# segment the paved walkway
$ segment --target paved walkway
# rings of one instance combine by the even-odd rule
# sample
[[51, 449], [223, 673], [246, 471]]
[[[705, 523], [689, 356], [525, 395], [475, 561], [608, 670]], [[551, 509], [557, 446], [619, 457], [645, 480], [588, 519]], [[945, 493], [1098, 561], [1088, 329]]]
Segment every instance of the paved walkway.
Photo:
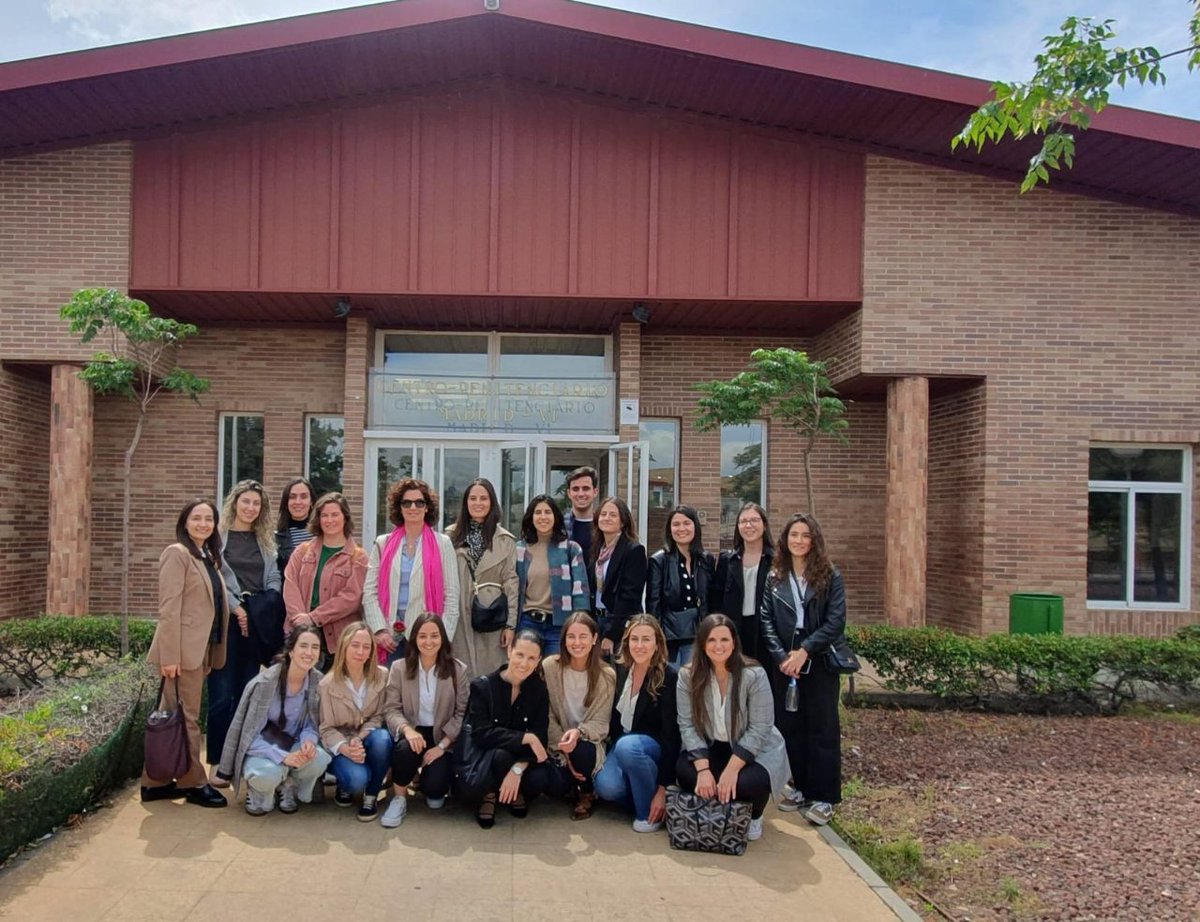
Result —
[[739, 858], [672, 851], [664, 834], [634, 835], [625, 817], [603, 807], [587, 822], [570, 822], [564, 805], [539, 800], [525, 820], [515, 820], [502, 808], [492, 831], [480, 830], [471, 815], [451, 804], [440, 814], [431, 814], [419, 797], [410, 798], [409, 817], [397, 831], [357, 821], [352, 812], [327, 803], [303, 808], [293, 816], [250, 817], [239, 807], [211, 811], [177, 802], [140, 803], [135, 784], [114, 794], [113, 805], [21, 856], [0, 872], [0, 917], [27, 922], [214, 919], [298, 922], [336, 918], [365, 922], [378, 919], [527, 922], [636, 919], [640, 922], [709, 918], [874, 922], [896, 918], [881, 898], [815, 829], [797, 816], [768, 808], [765, 836]]

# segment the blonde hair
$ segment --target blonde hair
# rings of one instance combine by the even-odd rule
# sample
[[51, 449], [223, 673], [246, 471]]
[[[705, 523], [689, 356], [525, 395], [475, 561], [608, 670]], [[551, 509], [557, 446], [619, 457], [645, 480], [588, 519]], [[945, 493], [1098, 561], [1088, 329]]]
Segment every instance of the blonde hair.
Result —
[[387, 673], [383, 670], [376, 668], [378, 661], [378, 649], [376, 639], [367, 624], [362, 621], [355, 621], [346, 626], [339, 637], [333, 663], [330, 669], [330, 674], [340, 679], [350, 678], [346, 661], [349, 644], [354, 635], [360, 631], [366, 631], [370, 639], [370, 653], [364, 668], [364, 678], [368, 686], [374, 686], [380, 684], [386, 680]]
[[227, 534], [236, 518], [236, 506], [238, 499], [246, 492], [256, 492], [262, 501], [259, 514], [254, 523], [253, 530], [264, 557], [275, 557], [276, 547], [273, 524], [270, 520], [265, 491], [261, 483], [253, 480], [242, 480], [237, 483], [226, 496], [221, 512], [221, 532], [223, 537]]

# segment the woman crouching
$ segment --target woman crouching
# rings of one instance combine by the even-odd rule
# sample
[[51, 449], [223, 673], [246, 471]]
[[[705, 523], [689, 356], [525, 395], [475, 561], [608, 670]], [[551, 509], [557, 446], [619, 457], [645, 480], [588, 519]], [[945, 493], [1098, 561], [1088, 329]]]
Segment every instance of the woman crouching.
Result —
[[235, 792], [244, 777], [248, 790], [245, 810], [254, 817], [268, 814], [275, 808], [277, 799], [281, 813], [295, 813], [299, 802], [311, 803], [315, 786], [330, 762], [330, 755], [318, 746], [319, 699], [318, 686], [323, 674], [314, 668], [322, 653], [319, 628], [307, 627], [294, 630], [271, 666], [251, 680], [241, 697], [226, 739], [218, 771], [230, 779]]

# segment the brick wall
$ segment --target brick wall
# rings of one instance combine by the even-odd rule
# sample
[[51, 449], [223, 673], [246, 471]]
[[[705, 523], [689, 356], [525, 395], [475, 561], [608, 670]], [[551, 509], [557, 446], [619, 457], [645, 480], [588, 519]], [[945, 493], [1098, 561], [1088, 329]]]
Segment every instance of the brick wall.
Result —
[[[850, 445], [827, 444], [814, 453], [812, 463], [815, 499], [831, 556], [845, 575], [851, 620], [864, 622], [882, 619], [883, 517], [886, 478], [884, 455], [886, 409], [878, 402], [862, 402], [850, 406]], [[690, 387], [696, 380], [727, 379], [745, 368], [752, 349], [782, 347], [805, 349], [811, 345], [800, 339], [665, 335], [646, 329], [641, 336], [641, 416], [680, 419], [679, 501], [694, 506], [708, 517], [704, 529], [706, 547], [716, 548], [720, 507], [720, 433], [695, 430], [697, 394]], [[808, 506], [798, 437], [785, 425], [772, 420], [767, 432], [767, 508], [774, 539], [788, 516]], [[653, 551], [662, 541], [658, 532], [653, 530], [646, 545]]]
[[[1196, 613], [1124, 614], [1119, 618], [1086, 609], [1087, 450], [1098, 428], [1134, 428], [1150, 431], [1200, 430], [1200, 316], [1200, 222], [1141, 209], [1043, 191], [1019, 197], [1013, 185], [872, 156], [867, 170], [862, 341], [864, 374], [973, 374], [987, 377], [981, 629], [1007, 630], [1008, 594], [1024, 589], [1064, 595], [1069, 632], [1125, 627], [1145, 634], [1167, 633], [1198, 618]], [[1193, 541], [1193, 610], [1200, 583], [1200, 556]]]
[[0, 366], [0, 534], [0, 618], [39, 612], [44, 609], [46, 594], [48, 484], [49, 480], [49, 377], [31, 377]]
[[[182, 505], [193, 496], [215, 495], [218, 457], [218, 417], [223, 412], [265, 413], [264, 477], [273, 519], [284, 482], [303, 471], [305, 413], [340, 414], [343, 408], [345, 333], [342, 329], [212, 327], [186, 345], [182, 365], [212, 381], [212, 388], [199, 405], [180, 397], [164, 396], [152, 406], [134, 462], [131, 586], [131, 612], [149, 614], [155, 608], [157, 559], [163, 547], [173, 541], [175, 519]], [[92, 596], [94, 611], [116, 611], [120, 600], [121, 468], [137, 414], [132, 404], [115, 398], [100, 398], [96, 405]], [[348, 496], [352, 509], [361, 508], [361, 497]]]
[[58, 318], [58, 309], [80, 287], [107, 286], [125, 290], [128, 283], [129, 262], [131, 147], [125, 142], [0, 161], [0, 317], [0, 357], [6, 360], [48, 361], [89, 358], [94, 347], [84, 347], [65, 334], [65, 324]]

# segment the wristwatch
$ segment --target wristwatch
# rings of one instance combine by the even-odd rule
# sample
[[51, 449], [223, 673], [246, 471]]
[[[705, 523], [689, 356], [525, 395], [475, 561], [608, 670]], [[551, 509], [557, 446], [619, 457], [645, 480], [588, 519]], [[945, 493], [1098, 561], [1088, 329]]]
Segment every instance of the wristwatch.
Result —
[[524, 773], [525, 767], [521, 765], [514, 765], [511, 769], [511, 771], [515, 776], [520, 777]]
[[444, 740], [437, 742], [437, 747], [443, 751], [447, 751], [447, 747]]

